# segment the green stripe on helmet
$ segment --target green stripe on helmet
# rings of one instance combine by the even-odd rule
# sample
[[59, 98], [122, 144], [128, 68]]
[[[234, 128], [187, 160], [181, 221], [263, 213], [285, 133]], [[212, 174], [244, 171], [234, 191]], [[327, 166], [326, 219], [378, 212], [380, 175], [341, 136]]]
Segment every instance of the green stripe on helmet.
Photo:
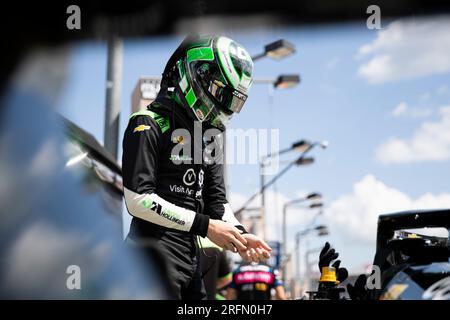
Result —
[[190, 107], [192, 107], [195, 103], [197, 100], [197, 98], [195, 94], [193, 89], [191, 87], [190, 89], [186, 95], [186, 99]]
[[186, 74], [183, 64], [181, 60], [180, 59], [177, 63], [177, 65], [179, 72], [181, 80], [179, 82], [180, 87], [183, 92], [185, 92], [189, 86], [189, 85]]
[[199, 48], [194, 48], [187, 51], [187, 62], [189, 63], [193, 61], [200, 60], [207, 60], [209, 61], [214, 59], [214, 56], [213, 51], [211, 47], [201, 47]]

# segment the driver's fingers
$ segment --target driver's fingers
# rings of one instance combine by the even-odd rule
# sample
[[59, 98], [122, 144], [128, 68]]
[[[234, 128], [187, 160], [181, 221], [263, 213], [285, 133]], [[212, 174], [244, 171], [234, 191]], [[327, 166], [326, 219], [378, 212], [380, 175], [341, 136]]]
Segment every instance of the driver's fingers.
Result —
[[261, 247], [257, 247], [256, 249], [260, 259], [265, 259], [270, 258], [270, 253], [268, 251]]
[[234, 236], [235, 236], [238, 241], [244, 245], [247, 245], [247, 241], [241, 234], [237, 228], [234, 228], [232, 232]]
[[258, 255], [255, 249], [252, 248], [250, 249], [252, 261], [256, 262], [257, 264], [259, 261]]
[[260, 246], [262, 246], [265, 250], [270, 251], [272, 251], [272, 249], [265, 241], [261, 239], [260, 242]]
[[248, 262], [252, 262], [252, 259], [251, 252], [252, 251], [248, 250], [246, 252], [246, 259]]
[[263, 250], [261, 248], [257, 247], [256, 249], [256, 253], [257, 252], [259, 256], [263, 256]]
[[270, 258], [270, 253], [263, 249], [259, 249], [262, 251], [259, 253], [260, 259], [266, 259]]
[[231, 244], [232, 243], [233, 243], [237, 250], [245, 250], [248, 248], [235, 236], [230, 239]]

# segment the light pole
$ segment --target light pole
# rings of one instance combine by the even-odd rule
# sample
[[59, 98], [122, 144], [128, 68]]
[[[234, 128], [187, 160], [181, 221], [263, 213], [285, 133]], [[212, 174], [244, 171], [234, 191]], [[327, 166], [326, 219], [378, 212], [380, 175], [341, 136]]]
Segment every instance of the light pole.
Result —
[[121, 87], [123, 59], [123, 44], [122, 39], [114, 37], [108, 40], [107, 70], [105, 114], [104, 133], [104, 146], [113, 156], [117, 161], [118, 152], [120, 109]]
[[317, 257], [317, 253], [321, 251], [322, 247], [315, 247], [317, 248], [310, 249], [305, 252], [305, 262], [306, 270], [305, 268], [306, 273], [305, 282], [307, 285], [307, 287], [308, 291], [311, 287], [311, 265], [317, 263], [317, 260], [315, 260], [311, 262], [310, 256], [312, 255], [316, 255]]
[[241, 207], [241, 208], [236, 211], [235, 214], [238, 220], [242, 213], [242, 212], [246, 210], [248, 205], [255, 199], [258, 195], [263, 194], [264, 191], [288, 171], [292, 166], [297, 165], [305, 165], [310, 164], [314, 162], [314, 159], [310, 157], [306, 158], [304, 157], [300, 157], [300, 158], [295, 160], [291, 162], [281, 171], [269, 181], [262, 186], [260, 190], [259, 190], [255, 193], [249, 198], [246, 201]]
[[276, 89], [284, 89], [291, 88], [299, 84], [301, 80], [300, 75], [298, 74], [282, 74], [275, 78], [255, 78], [253, 81], [254, 84], [268, 84], [270, 88], [271, 87], [275, 88]]
[[263, 52], [259, 54], [253, 55], [251, 60], [256, 61], [264, 57], [270, 57], [277, 60], [283, 58], [292, 54], [295, 53], [295, 46], [291, 43], [283, 39], [280, 39], [265, 46]]
[[[262, 190], [261, 195], [261, 218], [260, 223], [262, 231], [263, 236], [265, 239], [265, 186], [264, 188], [265, 182], [265, 174], [264, 170], [266, 165], [267, 160], [276, 156], [279, 156], [288, 152], [295, 150], [303, 152], [307, 149], [308, 145], [305, 139], [295, 142], [289, 147], [281, 150], [275, 153], [270, 153], [262, 157], [260, 163], [260, 190]], [[313, 162], [313, 158], [309, 158], [311, 159], [309, 163], [304, 159], [296, 165], [302, 165], [309, 164]]]
[[260, 164], [260, 176], [261, 204], [261, 214], [262, 216], [261, 223], [263, 231], [263, 235], [265, 235], [265, 191], [268, 186], [264, 187], [265, 183], [265, 174], [264, 169], [266, 165], [266, 161], [270, 158], [274, 157], [293, 150], [297, 150], [301, 152], [301, 156], [293, 163], [288, 164], [288, 168], [294, 164], [301, 165], [311, 164], [314, 160], [314, 158], [307, 158], [305, 157], [315, 146], [320, 145], [324, 149], [328, 147], [328, 142], [324, 141], [316, 142], [312, 143], [306, 140], [301, 140], [292, 144], [291, 147], [282, 150], [276, 153], [267, 155], [262, 158]]
[[295, 278], [300, 284], [300, 239], [305, 236], [311, 233], [312, 232], [316, 231], [319, 237], [328, 235], [329, 233], [328, 227], [324, 225], [320, 225], [312, 228], [308, 228], [302, 231], [297, 232], [295, 236], [295, 255], [296, 259], [295, 263], [296, 267], [295, 272]]
[[300, 150], [304, 150], [299, 158], [293, 161], [289, 162], [289, 164], [269, 181], [263, 184], [260, 189], [255, 193], [242, 205], [240, 209], [235, 212], [238, 218], [240, 215], [255, 198], [259, 195], [263, 196], [266, 189], [270, 186], [288, 171], [292, 166], [297, 165], [303, 165], [310, 164], [314, 162], [314, 158], [306, 157], [307, 153], [311, 151], [311, 149], [318, 145], [325, 149], [328, 145], [328, 142], [326, 141], [311, 143], [305, 140], [303, 140], [294, 144], [288, 149], [281, 150], [283, 153], [292, 150], [292, 146], [294, 146]]
[[[290, 201], [284, 204], [283, 208], [282, 227], [282, 252], [283, 252], [282, 256], [285, 256], [287, 253], [287, 222], [286, 224], [287, 208], [289, 207], [306, 201], [310, 201], [319, 200], [323, 197], [318, 193], [312, 193], [304, 197]], [[321, 203], [311, 203], [308, 208], [311, 209], [319, 208], [324, 205]], [[282, 274], [283, 280], [286, 281], [286, 263], [283, 263]]]

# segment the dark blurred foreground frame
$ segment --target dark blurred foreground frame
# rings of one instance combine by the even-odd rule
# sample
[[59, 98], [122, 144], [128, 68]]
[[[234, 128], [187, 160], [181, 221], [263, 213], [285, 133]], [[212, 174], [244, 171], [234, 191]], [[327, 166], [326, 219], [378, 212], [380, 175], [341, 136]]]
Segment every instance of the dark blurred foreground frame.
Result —
[[[95, 145], [80, 134], [79, 130], [67, 126], [52, 109], [51, 105], [39, 95], [13, 89], [1, 100], [0, 121], [0, 299], [170, 299], [164, 264], [156, 249], [148, 245], [149, 256], [143, 257], [130, 246], [123, 243], [121, 226], [119, 218], [122, 211], [120, 181], [111, 179], [117, 173], [115, 167], [92, 149]], [[77, 275], [79, 281], [73, 280], [74, 270], [78, 270]]]
[[[181, 30], [187, 34], [201, 19], [212, 19], [220, 25], [220, 20], [225, 26], [229, 20], [235, 27], [242, 28], [283, 25], [289, 25], [344, 22], [354, 20], [365, 20], [368, 16], [366, 12], [368, 5], [379, 5], [383, 17], [407, 16], [414, 17], [432, 14], [441, 14], [450, 11], [450, 2], [443, 0], [399, 0], [395, 1], [385, 0], [340, 0], [315, 0], [293, 1], [289, 0], [267, 1], [247, 1], [233, 0], [223, 1], [143, 0], [115, 1], [85, 0], [61, 0], [59, 1], [31, 1], [25, 4], [21, 1], [9, 1], [2, 10], [3, 14], [0, 20], [0, 28], [2, 35], [2, 41], [6, 46], [2, 53], [0, 79], [1, 89], [25, 54], [37, 47], [57, 45], [82, 40], [106, 40], [112, 37], [141, 37], [170, 34]], [[66, 9], [71, 5], [78, 5], [81, 11], [81, 30], [69, 30], [66, 25], [69, 15]]]

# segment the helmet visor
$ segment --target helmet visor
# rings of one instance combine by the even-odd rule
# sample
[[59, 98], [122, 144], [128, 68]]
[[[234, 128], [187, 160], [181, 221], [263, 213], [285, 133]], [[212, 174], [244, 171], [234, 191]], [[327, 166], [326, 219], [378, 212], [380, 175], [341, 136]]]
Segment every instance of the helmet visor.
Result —
[[247, 95], [235, 89], [227, 84], [222, 77], [222, 76], [218, 67], [205, 62], [192, 66], [196, 70], [191, 70], [196, 73], [200, 86], [207, 95], [213, 104], [224, 111], [226, 113], [239, 113], [244, 105], [247, 98]]
[[218, 79], [214, 79], [209, 81], [208, 89], [208, 93], [219, 103], [220, 107], [235, 113], [239, 113], [244, 105], [248, 95], [246, 95], [225, 84]]

